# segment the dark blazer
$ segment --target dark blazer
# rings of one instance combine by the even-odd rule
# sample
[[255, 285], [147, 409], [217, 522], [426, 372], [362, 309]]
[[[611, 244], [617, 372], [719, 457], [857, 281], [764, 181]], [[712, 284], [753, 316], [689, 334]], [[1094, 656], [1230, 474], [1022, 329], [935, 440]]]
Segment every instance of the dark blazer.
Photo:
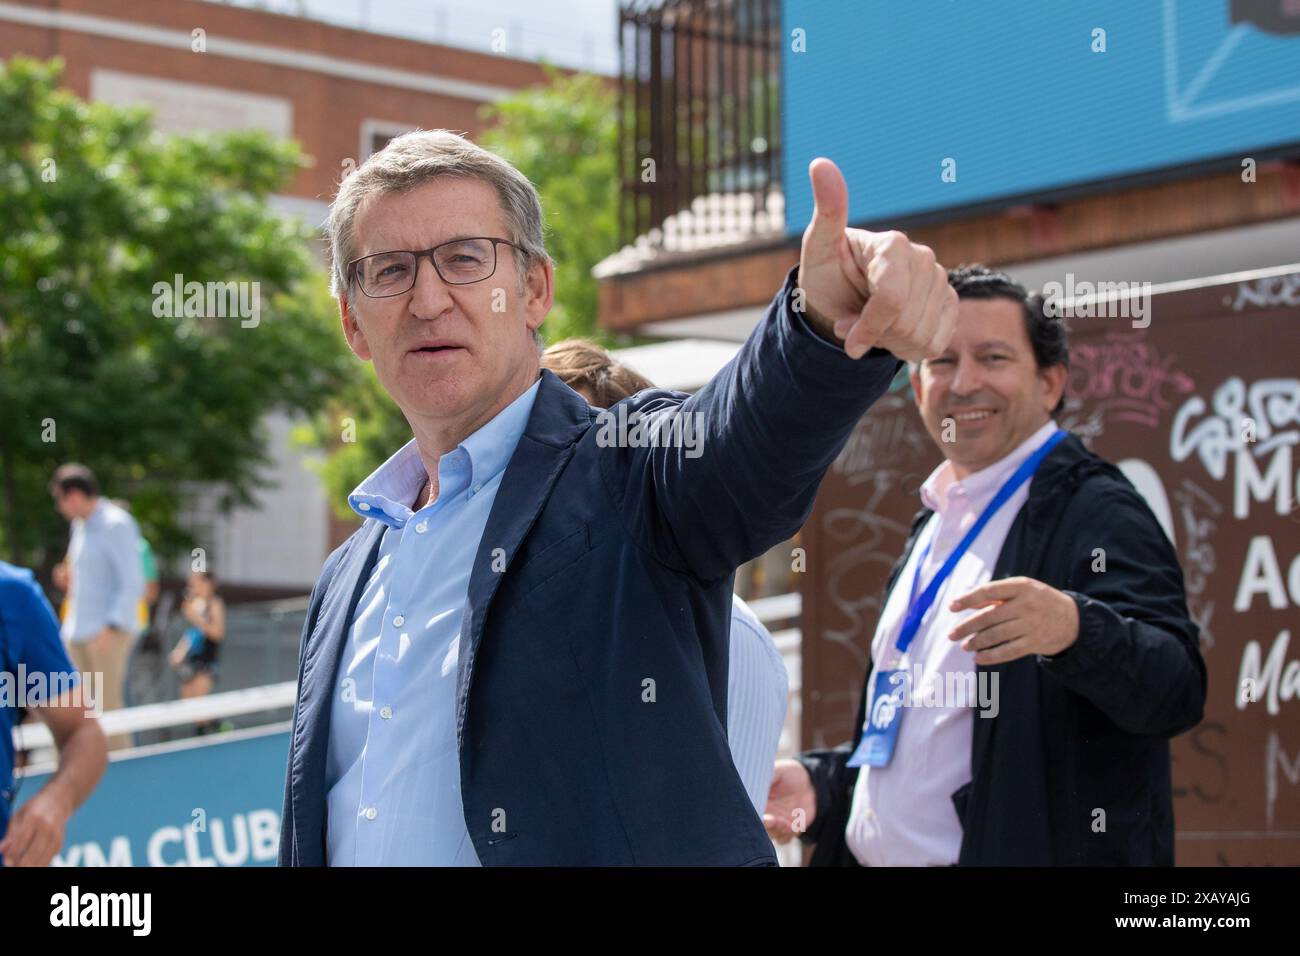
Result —
[[[974, 719], [970, 782], [951, 796], [964, 832], [958, 863], [978, 865], [1173, 865], [1174, 841], [1169, 740], [1202, 720], [1207, 676], [1198, 645], [1198, 629], [1188, 616], [1181, 571], [1173, 548], [1145, 502], [1119, 470], [1086, 450], [1074, 435], [1052, 450], [1031, 481], [1029, 498], [1011, 526], [992, 577], [1028, 576], [1071, 594], [1079, 608], [1080, 632], [1075, 645], [1053, 658], [1030, 657], [976, 671], [998, 672], [999, 713]], [[853, 743], [799, 755], [816, 788], [817, 812], [803, 842], [817, 844], [811, 865], [857, 865], [844, 836], [857, 771], [845, 765], [861, 734], [867, 692], [864, 686]], [[890, 575], [886, 593], [894, 586], [930, 510], [918, 513], [903, 554]]]
[[[472, 567], [462, 627], [455, 715], [465, 823], [482, 864], [606, 865], [621, 864], [775, 865], [775, 855], [730, 758], [725, 728], [729, 619], [734, 568], [794, 535], [812, 507], [819, 482], [866, 408], [887, 389], [900, 363], [879, 350], [856, 362], [814, 335], [789, 308], [793, 274], [737, 357], [694, 396], [654, 389], [626, 400], [627, 409], [660, 421], [675, 412], [698, 413], [705, 440], [698, 458], [685, 447], [617, 447], [602, 439], [602, 422], [582, 398], [545, 370], [528, 424], [504, 475]], [[372, 568], [384, 525], [371, 518], [329, 558], [313, 591], [304, 628], [281, 832], [280, 865], [322, 865], [325, 861], [325, 758], [337, 671], [352, 613]], [[504, 573], [492, 570], [495, 550], [505, 561]]]

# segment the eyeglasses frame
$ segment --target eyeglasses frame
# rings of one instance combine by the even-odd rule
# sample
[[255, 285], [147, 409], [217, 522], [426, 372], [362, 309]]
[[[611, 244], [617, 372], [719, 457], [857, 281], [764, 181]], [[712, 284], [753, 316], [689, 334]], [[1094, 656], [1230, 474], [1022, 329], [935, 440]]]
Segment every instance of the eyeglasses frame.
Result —
[[[455, 238], [423, 250], [388, 250], [370, 254], [352, 260], [347, 264], [346, 277], [349, 285], [357, 279], [357, 266], [361, 261], [378, 256], [406, 253], [412, 254], [415, 259], [415, 268], [412, 275], [411, 285], [405, 290], [384, 295], [372, 295], [366, 291], [361, 283], [357, 282], [358, 289], [368, 298], [387, 298], [405, 294], [413, 289], [418, 277], [418, 271], [421, 259], [427, 257], [441, 280], [448, 285], [462, 286], [484, 281], [494, 276], [499, 263], [498, 244], [504, 244], [521, 251], [521, 247], [512, 241], [488, 236], [468, 236]], [[494, 259], [492, 270], [482, 278], [459, 282], [447, 279], [442, 273], [434, 256], [435, 251], [448, 245], [477, 240], [492, 242]]]

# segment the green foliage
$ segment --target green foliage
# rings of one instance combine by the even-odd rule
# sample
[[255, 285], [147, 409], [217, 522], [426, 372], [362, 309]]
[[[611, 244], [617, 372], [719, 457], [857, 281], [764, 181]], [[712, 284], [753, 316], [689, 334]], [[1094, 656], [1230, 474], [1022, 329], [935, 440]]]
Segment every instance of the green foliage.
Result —
[[507, 159], [533, 182], [540, 193], [547, 230], [547, 246], [556, 264], [556, 303], [542, 330], [550, 343], [574, 336], [606, 338], [597, 325], [597, 283], [590, 273], [594, 265], [616, 250], [618, 189], [616, 96], [604, 79], [586, 74], [566, 75], [548, 67], [549, 85], [524, 90], [485, 109], [485, 115], [496, 124], [483, 135], [481, 144]]
[[[323, 271], [309, 252], [310, 230], [269, 210], [266, 197], [289, 182], [303, 160], [296, 145], [251, 132], [212, 136], [164, 136], [151, 131], [148, 112], [85, 102], [57, 85], [61, 65], [16, 58], [0, 66], [0, 269], [0, 539], [5, 554], [18, 563], [47, 566], [61, 555], [67, 532], [47, 493], [50, 474], [63, 461], [78, 460], [96, 471], [106, 495], [129, 498], [138, 521], [160, 554], [172, 554], [192, 543], [178, 516], [198, 488], [218, 489], [223, 507], [251, 502], [266, 456], [261, 421], [275, 408], [291, 413], [314, 410], [354, 372], [341, 339]], [[237, 316], [186, 315], [160, 315], [158, 292], [179, 274], [185, 282], [260, 283], [258, 324]]]

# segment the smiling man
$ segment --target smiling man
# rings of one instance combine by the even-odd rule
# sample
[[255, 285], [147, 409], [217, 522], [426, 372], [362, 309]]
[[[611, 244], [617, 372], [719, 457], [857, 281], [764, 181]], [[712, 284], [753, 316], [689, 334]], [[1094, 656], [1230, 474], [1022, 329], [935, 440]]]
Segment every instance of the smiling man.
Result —
[[912, 385], [923, 423], [946, 459], [919, 489], [923, 507], [893, 575], [871, 647], [872, 663], [853, 744], [778, 762], [764, 820], [774, 838], [817, 844], [812, 864], [915, 865], [1171, 865], [1174, 857], [1169, 738], [1194, 726], [1202, 718], [1207, 680], [1174, 551], [1152, 513], [1123, 475], [1055, 425], [1067, 379], [1068, 351], [1064, 326], [1007, 276], [973, 265], [949, 273], [960, 300], [957, 330], [943, 354], [912, 366]]
[[693, 397], [651, 389], [628, 401], [650, 424], [683, 412], [697, 415], [705, 430], [698, 450], [661, 442], [601, 443], [595, 410], [539, 363], [538, 330], [553, 302], [553, 272], [543, 244], [541, 208], [531, 183], [508, 163], [453, 134], [440, 130], [399, 136], [340, 185], [328, 227], [344, 334], [410, 422], [414, 437], [354, 490], [349, 503], [366, 521], [325, 563], [305, 620], [279, 857], [282, 865], [430, 865], [774, 864], [775, 855], [729, 755], [726, 727], [727, 656], [733, 570], [797, 531], [811, 508], [819, 482], [865, 409], [887, 389], [900, 361], [932, 357], [947, 347], [957, 301], [931, 251], [897, 234], [846, 229], [847, 187], [832, 162], [817, 159], [810, 169], [817, 209], [804, 237], [801, 258], [738, 357]]

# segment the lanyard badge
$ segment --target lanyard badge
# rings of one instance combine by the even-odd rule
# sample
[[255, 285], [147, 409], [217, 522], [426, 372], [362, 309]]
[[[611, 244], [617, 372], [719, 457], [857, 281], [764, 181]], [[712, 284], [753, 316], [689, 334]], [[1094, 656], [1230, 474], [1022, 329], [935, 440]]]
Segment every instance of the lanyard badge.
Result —
[[917, 595], [920, 576], [929, 554], [932, 541], [928, 543], [916, 562], [907, 609], [896, 645], [902, 659], [898, 669], [877, 670], [872, 685], [868, 711], [859, 743], [846, 763], [850, 767], [886, 767], [892, 758], [904, 707], [910, 702], [910, 672], [906, 664], [906, 653], [939, 592], [958, 562], [994, 515], [1034, 473], [1045, 457], [1069, 433], [1059, 428], [1029, 457], [1003, 485], [921, 593]]
[[883, 767], [889, 763], [894, 750], [904, 707], [908, 704], [909, 672], [904, 668], [876, 672], [871, 697], [871, 704], [864, 726], [863, 734], [858, 746], [848, 763], [850, 767], [870, 766]]

